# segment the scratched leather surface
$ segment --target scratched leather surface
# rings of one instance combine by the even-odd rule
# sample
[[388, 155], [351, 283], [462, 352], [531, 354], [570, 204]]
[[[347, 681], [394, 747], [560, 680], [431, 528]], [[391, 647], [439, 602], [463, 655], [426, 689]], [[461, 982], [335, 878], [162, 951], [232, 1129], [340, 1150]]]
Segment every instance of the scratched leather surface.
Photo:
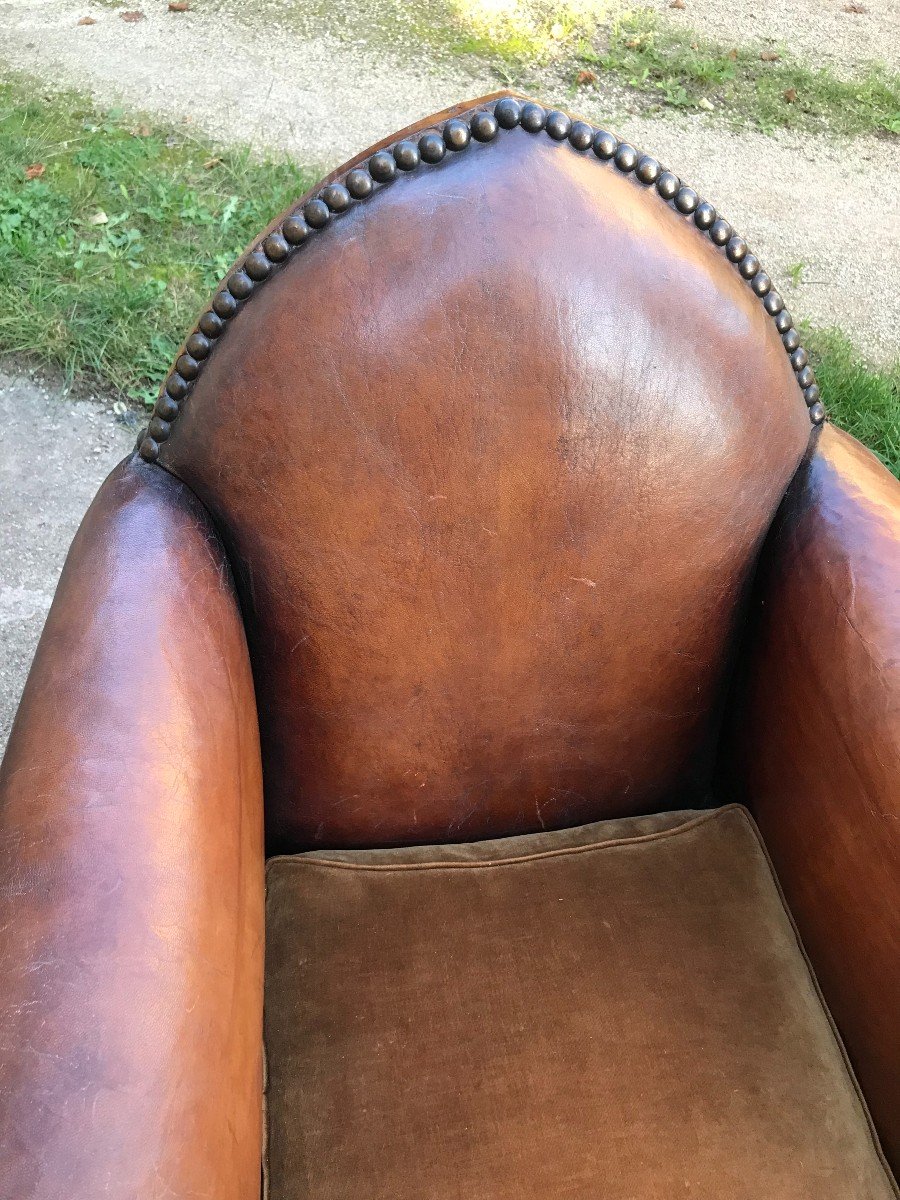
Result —
[[223, 551], [201, 507], [184, 486], [155, 467], [125, 462], [104, 483], [76, 537], [40, 642], [0, 774], [0, 1199], [5, 1200], [169, 1199], [248, 1200], [259, 1188], [263, 910], [262, 794], [256, 716], [245, 640]]
[[729, 769], [729, 795], [743, 797], [753, 809], [832, 1012], [840, 1028], [895, 1172], [900, 1170], [900, 874], [900, 483], [847, 433], [827, 425], [792, 485], [766, 550], [752, 607], [744, 670], [723, 758]]
[[760, 541], [808, 442], [809, 420], [786, 355], [761, 303], [709, 241], [640, 184], [569, 148], [518, 130], [398, 181], [323, 231], [230, 322], [163, 449], [161, 462], [190, 485], [213, 514], [235, 568], [247, 626], [259, 702], [270, 848], [456, 841], [529, 831], [696, 803], [706, 790], [741, 599]]

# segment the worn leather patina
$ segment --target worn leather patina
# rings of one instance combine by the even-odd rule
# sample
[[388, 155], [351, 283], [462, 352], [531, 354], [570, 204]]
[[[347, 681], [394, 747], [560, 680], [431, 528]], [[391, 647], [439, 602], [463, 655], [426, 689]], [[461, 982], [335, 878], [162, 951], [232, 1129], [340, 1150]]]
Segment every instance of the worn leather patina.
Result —
[[894, 1163], [900, 1162], [900, 1021], [896, 1020], [900, 987], [900, 483], [848, 434], [827, 425], [792, 484], [767, 547], [752, 607], [742, 684], [737, 692], [736, 717], [724, 754], [728, 789], [752, 805], [810, 954]]
[[[830, 427], [794, 323], [748, 244], [677, 176], [606, 133], [532, 105], [497, 133], [497, 96], [434, 116], [359, 156], [276, 220], [244, 254], [187, 338], [136, 453], [104, 483], [71, 549], [0, 772], [0, 1200], [259, 1200], [262, 1153], [264, 853], [287, 852], [269, 878], [305, 876], [304, 861], [372, 855], [373, 875], [343, 867], [340, 886], [270, 895], [268, 965], [272, 1166], [282, 1173], [270, 1200], [335, 1196], [350, 1178], [355, 1195], [522, 1195], [510, 1182], [527, 1176], [543, 1198], [602, 1194], [612, 1200], [731, 1195], [896, 1197], [865, 1108], [895, 1169], [900, 1161], [900, 929], [900, 485], [855, 440]], [[470, 864], [510, 850], [510, 837], [549, 849], [548, 872], [507, 864], [500, 888]], [[746, 813], [700, 814], [738, 799], [755, 817], [821, 987], [821, 996]], [[607, 820], [606, 841], [657, 838], [652, 854], [617, 848], [563, 857]], [[403, 1130], [340, 1122], [383, 1112], [405, 1119]], [[463, 1070], [466, 1045], [494, 1059], [490, 1074]], [[684, 808], [706, 833], [680, 855]], [[534, 1042], [512, 1021], [525, 995]], [[447, 1115], [459, 1159], [428, 1112]], [[426, 859], [441, 887], [418, 892]]]
[[245, 638], [226, 560], [207, 516], [186, 487], [166, 473], [133, 460], [116, 469], [100, 490], [73, 544], [33, 664], [0, 773], [0, 1191], [1, 1200], [186, 1200], [200, 1196], [244, 1200], [256, 1194], [259, 1182], [263, 931], [262, 793], [256, 712]]
[[811, 435], [807, 411], [773, 321], [721, 251], [646, 187], [561, 143], [517, 129], [422, 172], [406, 175], [320, 233], [233, 318], [161, 450], [160, 461], [199, 494], [226, 540], [243, 602], [258, 689], [271, 849], [449, 841], [522, 832], [698, 802], [708, 793], [722, 700], [746, 586], [763, 536]]

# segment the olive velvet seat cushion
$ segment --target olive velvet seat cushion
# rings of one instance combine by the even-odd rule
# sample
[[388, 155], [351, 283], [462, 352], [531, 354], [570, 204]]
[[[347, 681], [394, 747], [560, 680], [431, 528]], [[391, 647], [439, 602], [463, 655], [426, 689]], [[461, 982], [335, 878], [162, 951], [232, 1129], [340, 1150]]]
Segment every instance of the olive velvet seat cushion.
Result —
[[309, 853], [270, 860], [268, 870], [266, 1011], [269, 1200], [672, 1200], [885, 1200], [896, 1195], [862, 1100], [796, 935], [754, 824], [745, 809], [729, 808], [605, 822], [572, 830], [456, 846]]

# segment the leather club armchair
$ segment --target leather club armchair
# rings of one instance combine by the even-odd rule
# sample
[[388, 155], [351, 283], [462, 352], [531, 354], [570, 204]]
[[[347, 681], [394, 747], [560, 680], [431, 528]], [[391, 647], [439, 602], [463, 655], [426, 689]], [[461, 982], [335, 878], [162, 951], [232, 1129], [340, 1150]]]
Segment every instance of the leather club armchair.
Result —
[[900, 485], [865, 449], [830, 424], [786, 307], [742, 237], [675, 175], [601, 130], [504, 93], [435, 116], [358, 157], [276, 220], [240, 260], [187, 340], [138, 449], [104, 482], [73, 543], [21, 702], [0, 782], [0, 1194], [4, 1200], [209, 1200], [464, 1197], [779, 1200], [895, 1197], [900, 1141]]

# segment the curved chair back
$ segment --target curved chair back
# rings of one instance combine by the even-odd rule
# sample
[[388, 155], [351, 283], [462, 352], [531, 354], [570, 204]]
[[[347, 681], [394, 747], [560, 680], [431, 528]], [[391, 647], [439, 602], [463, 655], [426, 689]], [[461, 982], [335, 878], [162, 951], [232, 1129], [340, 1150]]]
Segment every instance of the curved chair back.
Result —
[[815, 385], [783, 304], [744, 241], [672, 173], [601, 131], [504, 94], [436, 116], [350, 163], [274, 223], [237, 265], [192, 334], [166, 386], [141, 452], [181, 477], [210, 509], [228, 548], [242, 595], [259, 705], [272, 848], [458, 841], [549, 828], [700, 802], [705, 794], [745, 588], [762, 538], [822, 412]]

